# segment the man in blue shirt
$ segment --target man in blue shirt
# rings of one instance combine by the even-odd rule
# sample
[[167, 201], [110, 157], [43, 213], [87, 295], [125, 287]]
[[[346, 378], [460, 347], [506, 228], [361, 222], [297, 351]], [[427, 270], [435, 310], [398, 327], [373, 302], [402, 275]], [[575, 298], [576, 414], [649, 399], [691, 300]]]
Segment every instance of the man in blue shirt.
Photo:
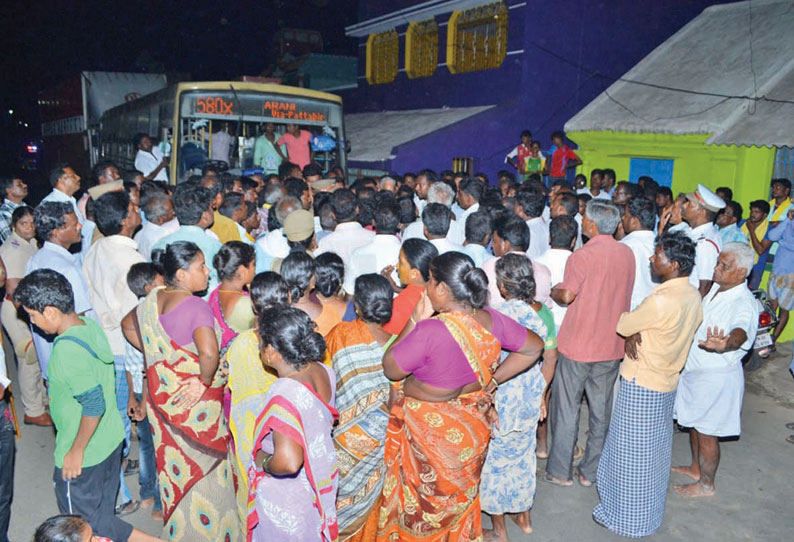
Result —
[[208, 189], [193, 183], [185, 182], [176, 188], [173, 198], [173, 204], [176, 216], [180, 225], [178, 230], [162, 238], [153, 245], [152, 250], [164, 249], [170, 244], [177, 241], [189, 241], [194, 243], [202, 250], [207, 266], [210, 270], [208, 290], [205, 297], [209, 295], [219, 283], [217, 273], [212, 264], [213, 258], [222, 246], [220, 242], [207, 234], [205, 230], [213, 225], [214, 215], [211, 205], [212, 201], [212, 193]]
[[788, 322], [790, 312], [794, 306], [794, 208], [788, 211], [786, 219], [781, 221], [767, 233], [767, 238], [773, 242], [778, 242], [778, 249], [774, 257], [773, 267], [768, 282], [768, 293], [773, 309], [778, 311], [779, 321], [772, 334], [773, 341], [777, 341]]
[[[50, 269], [58, 272], [67, 278], [73, 291], [76, 314], [87, 316], [98, 321], [98, 317], [91, 302], [88, 286], [82, 268], [82, 263], [79, 255], [70, 253], [68, 248], [82, 239], [82, 227], [71, 203], [67, 202], [47, 201], [40, 204], [34, 211], [34, 221], [38, 236], [45, 241], [43, 245], [31, 258], [26, 267], [26, 276], [39, 269]], [[42, 376], [46, 378], [53, 337], [43, 332], [37, 326], [32, 326], [33, 341], [41, 369]]]

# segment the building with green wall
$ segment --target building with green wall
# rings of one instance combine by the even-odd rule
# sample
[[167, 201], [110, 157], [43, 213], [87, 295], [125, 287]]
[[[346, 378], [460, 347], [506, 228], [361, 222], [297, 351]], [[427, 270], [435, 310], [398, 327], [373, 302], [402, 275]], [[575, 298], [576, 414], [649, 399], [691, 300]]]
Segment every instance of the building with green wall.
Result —
[[[566, 136], [578, 146], [577, 152], [583, 161], [581, 171], [586, 174], [593, 168], [614, 168], [618, 180], [636, 181], [640, 175], [649, 175], [676, 193], [693, 191], [699, 182], [713, 189], [722, 186], [730, 187], [747, 215], [750, 201], [770, 198], [770, 179], [778, 177], [794, 178], [794, 30], [794, 13], [789, 0], [756, 1], [710, 6], [621, 77], [565, 124]], [[790, 324], [782, 340], [791, 339], [794, 326]]]

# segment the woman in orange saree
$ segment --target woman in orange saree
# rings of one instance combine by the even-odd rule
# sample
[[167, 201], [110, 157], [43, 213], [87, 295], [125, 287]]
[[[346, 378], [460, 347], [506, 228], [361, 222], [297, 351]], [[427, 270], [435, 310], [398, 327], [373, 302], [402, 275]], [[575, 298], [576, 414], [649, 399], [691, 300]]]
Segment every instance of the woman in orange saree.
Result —
[[[411, 320], [384, 357], [384, 372], [389, 379], [402, 382], [396, 386], [387, 430], [384, 459], [386, 469], [378, 519], [377, 541], [482, 541], [479, 489], [480, 472], [485, 459], [493, 414], [491, 393], [503, 382], [524, 371], [539, 358], [544, 344], [539, 337], [511, 319], [491, 309], [483, 309], [487, 299], [487, 278], [468, 256], [450, 251], [432, 260], [427, 292], [417, 306]], [[512, 352], [502, 364], [498, 365], [501, 348]]]

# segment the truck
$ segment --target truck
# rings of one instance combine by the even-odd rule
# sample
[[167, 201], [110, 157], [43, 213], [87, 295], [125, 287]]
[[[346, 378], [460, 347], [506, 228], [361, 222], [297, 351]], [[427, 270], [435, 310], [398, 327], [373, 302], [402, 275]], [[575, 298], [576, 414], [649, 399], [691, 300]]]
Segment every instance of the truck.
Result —
[[112, 108], [165, 88], [168, 84], [166, 74], [96, 71], [84, 71], [38, 94], [38, 104], [41, 120], [41, 130], [42, 140], [40, 161], [44, 175], [57, 163], [69, 163], [81, 176], [86, 177], [100, 158], [97, 135], [100, 120], [103, 113]]

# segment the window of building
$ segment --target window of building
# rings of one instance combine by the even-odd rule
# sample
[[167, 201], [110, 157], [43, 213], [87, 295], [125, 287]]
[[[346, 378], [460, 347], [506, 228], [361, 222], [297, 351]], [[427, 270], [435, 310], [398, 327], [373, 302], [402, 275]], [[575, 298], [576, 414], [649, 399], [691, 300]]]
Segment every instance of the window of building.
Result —
[[674, 160], [669, 159], [630, 158], [630, 165], [629, 182], [636, 184], [640, 176], [650, 176], [661, 186], [671, 187], [673, 174]]
[[428, 20], [410, 23], [406, 32], [405, 45], [405, 70], [408, 77], [412, 79], [431, 76], [436, 69], [438, 61], [438, 26], [434, 18]]
[[473, 157], [453, 157], [452, 168], [453, 173], [462, 173], [468, 175], [472, 175], [474, 170], [473, 165], [474, 161]]
[[507, 45], [508, 7], [502, 2], [496, 2], [461, 11], [454, 11], [448, 23], [447, 52], [447, 65], [450, 72], [455, 73], [461, 73], [495, 68], [501, 65], [506, 55]]
[[393, 29], [386, 32], [376, 34], [372, 34], [368, 37], [366, 49], [366, 77], [370, 85], [389, 83], [393, 82], [398, 72], [399, 50], [399, 38], [397, 32]]

